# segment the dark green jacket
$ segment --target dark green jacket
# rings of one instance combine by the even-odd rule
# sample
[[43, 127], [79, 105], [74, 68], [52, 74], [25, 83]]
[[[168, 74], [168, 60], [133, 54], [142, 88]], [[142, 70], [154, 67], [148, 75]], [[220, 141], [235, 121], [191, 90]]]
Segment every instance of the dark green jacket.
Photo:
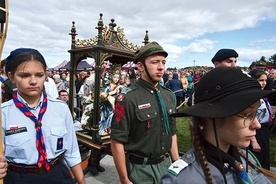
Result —
[[142, 79], [140, 79], [135, 85], [128, 88], [117, 97], [115, 105], [115, 109], [111, 127], [111, 139], [119, 141], [123, 143], [126, 152], [135, 154], [151, 158], [155, 158], [163, 155], [171, 149], [172, 141], [172, 135], [176, 134], [176, 124], [175, 119], [169, 116], [176, 110], [175, 95], [168, 89], [159, 85], [157, 86], [161, 93], [166, 106], [168, 118], [169, 120], [170, 130], [168, 134], [166, 133], [163, 118], [162, 111], [160, 107], [156, 93], [156, 89], [151, 85]]

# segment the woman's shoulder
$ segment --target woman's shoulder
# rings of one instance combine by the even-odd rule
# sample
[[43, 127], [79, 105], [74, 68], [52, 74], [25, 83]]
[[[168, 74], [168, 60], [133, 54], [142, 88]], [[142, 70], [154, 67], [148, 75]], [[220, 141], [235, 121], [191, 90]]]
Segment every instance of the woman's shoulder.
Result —
[[2, 103], [1, 105], [2, 109], [3, 109], [7, 108], [13, 104], [14, 104], [13, 100], [11, 99], [7, 101]]
[[161, 179], [161, 183], [166, 184], [172, 183], [174, 184], [183, 183], [184, 180], [185, 182], [186, 183], [203, 183], [205, 182], [205, 178], [203, 178], [204, 174], [203, 175], [202, 170], [199, 162], [195, 154], [195, 150], [193, 148], [188, 151], [179, 159], [173, 163], [172, 163], [167, 172]]
[[[247, 166], [249, 166], [249, 170], [248, 171], [254, 183], [270, 183], [269, 179], [263, 173], [259, 172], [261, 171], [257, 168], [261, 166], [258, 166], [259, 162], [255, 155], [251, 152], [249, 150], [248, 159], [247, 157], [248, 161], [249, 161], [254, 164], [254, 166], [250, 164]], [[246, 158], [245, 158], [241, 156], [241, 158], [244, 168], [246, 168]], [[240, 149], [240, 150], [244, 155], [245, 157], [246, 153], [246, 150], [244, 149]]]

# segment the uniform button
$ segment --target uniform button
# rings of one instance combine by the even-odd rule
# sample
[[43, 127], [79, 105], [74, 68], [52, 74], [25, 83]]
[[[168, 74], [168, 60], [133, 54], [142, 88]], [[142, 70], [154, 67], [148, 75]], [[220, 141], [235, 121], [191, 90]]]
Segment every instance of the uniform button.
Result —
[[150, 91], [153, 95], [154, 91], [153, 90]]
[[147, 115], [147, 117], [150, 117], [150, 115]]
[[162, 150], [164, 150], [164, 147], [162, 147]]
[[192, 155], [191, 154], [187, 154], [186, 158], [187, 157], [188, 158], [192, 158]]
[[187, 154], [186, 157], [186, 159], [191, 160], [193, 160], [194, 159], [192, 154]]

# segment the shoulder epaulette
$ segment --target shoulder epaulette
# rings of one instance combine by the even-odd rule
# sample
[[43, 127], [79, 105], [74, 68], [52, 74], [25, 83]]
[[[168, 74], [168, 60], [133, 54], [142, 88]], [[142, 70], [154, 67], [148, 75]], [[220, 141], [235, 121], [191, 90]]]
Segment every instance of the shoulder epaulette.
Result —
[[168, 168], [168, 172], [175, 176], [177, 176], [181, 170], [182, 170], [189, 165], [188, 164], [188, 163], [181, 159], [176, 160], [173, 164], [172, 162], [171, 166]]
[[2, 109], [3, 108], [7, 106], [11, 106], [9, 105], [13, 104], [13, 100], [8, 100], [10, 101], [7, 101], [1, 104]]
[[132, 87], [123, 88], [122, 92], [120, 93], [126, 94], [136, 89], [136, 87], [134, 86], [130, 86]]
[[190, 150], [186, 153], [179, 159], [177, 160], [173, 163], [171, 165], [168, 170], [168, 172], [175, 176], [177, 176], [180, 172], [181, 171], [185, 168], [190, 164], [195, 161], [195, 156], [193, 152], [194, 149], [192, 149]]

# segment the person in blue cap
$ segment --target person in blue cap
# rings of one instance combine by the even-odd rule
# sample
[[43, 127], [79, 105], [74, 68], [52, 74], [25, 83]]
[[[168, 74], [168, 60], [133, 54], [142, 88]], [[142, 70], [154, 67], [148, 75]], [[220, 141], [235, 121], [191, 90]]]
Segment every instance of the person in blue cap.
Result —
[[218, 50], [214, 56], [211, 60], [213, 63], [215, 67], [221, 66], [232, 67], [236, 67], [237, 57], [239, 56], [237, 52], [233, 49], [223, 48], [225, 49], [222, 49]]
[[[81, 159], [79, 149], [73, 124], [73, 120], [67, 104], [59, 100], [52, 98], [48, 98], [43, 89], [44, 82], [46, 77], [46, 63], [44, 58], [39, 51], [29, 48], [20, 48], [11, 52], [7, 59], [5, 66], [6, 72], [11, 81], [16, 84], [18, 91], [13, 95], [12, 99], [2, 104], [2, 121], [3, 141], [5, 145], [5, 156], [8, 162], [8, 172], [4, 179], [4, 184], [27, 184], [34, 183], [47, 184], [51, 183], [68, 184], [73, 184], [76, 182], [80, 184], [86, 184], [81, 166]], [[76, 181], [74, 181], [67, 166], [69, 166], [75, 177]]]

